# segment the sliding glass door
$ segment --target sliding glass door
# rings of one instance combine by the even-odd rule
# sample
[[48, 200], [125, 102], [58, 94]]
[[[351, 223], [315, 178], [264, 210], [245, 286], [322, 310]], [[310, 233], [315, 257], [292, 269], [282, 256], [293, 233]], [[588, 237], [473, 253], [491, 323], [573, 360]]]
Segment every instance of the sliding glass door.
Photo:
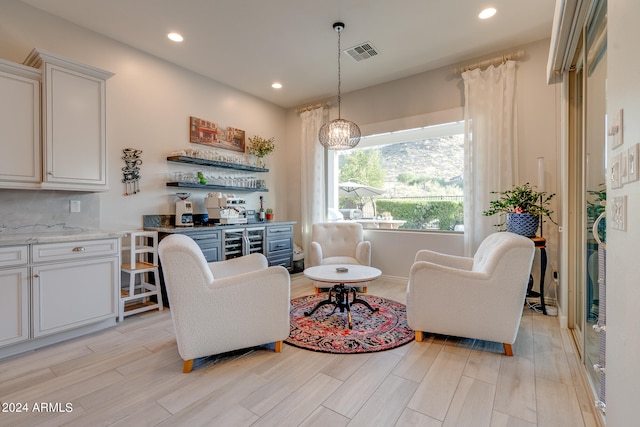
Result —
[[569, 75], [570, 115], [569, 120], [571, 152], [570, 167], [570, 253], [572, 277], [569, 283], [575, 283], [569, 316], [570, 324], [595, 395], [600, 400], [604, 400], [603, 373], [593, 367], [601, 364], [605, 348], [598, 322], [605, 308], [602, 304], [604, 290], [599, 272], [599, 265], [603, 255], [598, 243], [606, 241], [605, 221], [596, 222], [603, 211], [606, 198], [606, 85], [607, 73], [606, 32], [607, 1], [594, 1], [582, 33], [580, 47], [575, 58], [573, 70]]

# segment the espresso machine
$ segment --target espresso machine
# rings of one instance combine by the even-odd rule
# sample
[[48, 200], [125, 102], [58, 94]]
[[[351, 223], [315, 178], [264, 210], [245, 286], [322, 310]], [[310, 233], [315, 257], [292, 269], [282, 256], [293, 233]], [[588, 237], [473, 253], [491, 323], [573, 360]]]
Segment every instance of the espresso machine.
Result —
[[191, 193], [176, 193], [176, 196], [181, 200], [177, 200], [176, 205], [175, 226], [184, 227], [194, 226], [193, 219], [193, 209], [192, 202], [187, 200]]
[[233, 194], [209, 193], [205, 199], [205, 204], [210, 222], [221, 224], [246, 224], [247, 222], [245, 204], [245, 199], [237, 198]]

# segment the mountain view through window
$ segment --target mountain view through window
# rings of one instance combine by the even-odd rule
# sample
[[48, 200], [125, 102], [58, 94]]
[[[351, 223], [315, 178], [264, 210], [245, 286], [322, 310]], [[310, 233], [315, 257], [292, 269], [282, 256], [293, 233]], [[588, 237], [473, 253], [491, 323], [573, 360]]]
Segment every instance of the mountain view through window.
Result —
[[[463, 228], [463, 188], [464, 138], [460, 124], [453, 125], [434, 133], [433, 127], [365, 137], [357, 148], [338, 153], [338, 207], [346, 214], [351, 209], [361, 209], [364, 227], [422, 230], [440, 230], [457, 231]], [[353, 191], [359, 185], [363, 186], [360, 191]]]

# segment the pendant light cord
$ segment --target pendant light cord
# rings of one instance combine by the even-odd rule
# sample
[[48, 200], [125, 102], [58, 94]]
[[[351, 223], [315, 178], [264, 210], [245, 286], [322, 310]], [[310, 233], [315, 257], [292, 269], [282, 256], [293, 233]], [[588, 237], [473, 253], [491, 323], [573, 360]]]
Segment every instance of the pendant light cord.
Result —
[[336, 21], [333, 25], [333, 29], [338, 32], [338, 118], [325, 123], [321, 126], [318, 135], [318, 140], [326, 149], [335, 150], [347, 150], [355, 147], [361, 139], [361, 132], [358, 126], [354, 123], [350, 121], [341, 119], [341, 32], [344, 28], [344, 23]]
[[338, 34], [338, 119], [342, 118], [341, 117], [341, 34], [342, 28], [339, 27], [337, 30]]

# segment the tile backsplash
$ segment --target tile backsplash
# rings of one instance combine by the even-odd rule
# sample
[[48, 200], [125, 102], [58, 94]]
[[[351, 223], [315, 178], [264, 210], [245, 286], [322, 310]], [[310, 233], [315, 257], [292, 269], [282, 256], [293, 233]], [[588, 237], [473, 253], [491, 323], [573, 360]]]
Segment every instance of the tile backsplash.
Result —
[[[95, 193], [88, 193], [44, 190], [0, 190], [0, 234], [69, 231], [96, 230], [100, 228], [100, 196]], [[80, 201], [80, 213], [70, 213], [70, 200]]]

